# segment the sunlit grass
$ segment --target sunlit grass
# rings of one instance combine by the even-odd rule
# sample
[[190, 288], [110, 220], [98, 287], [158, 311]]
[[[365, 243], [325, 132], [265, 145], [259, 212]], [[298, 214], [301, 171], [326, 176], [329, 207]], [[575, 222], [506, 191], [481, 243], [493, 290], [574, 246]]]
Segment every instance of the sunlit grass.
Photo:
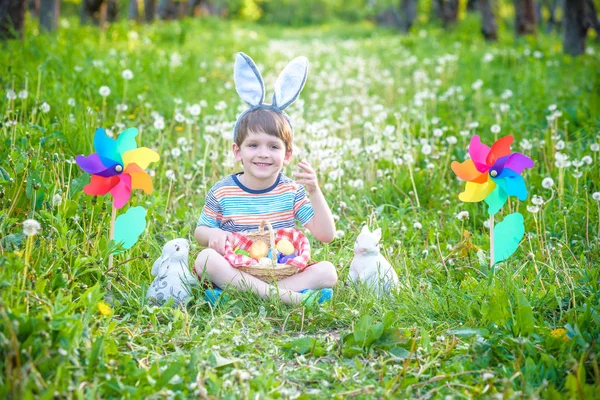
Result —
[[[0, 334], [2, 395], [82, 393], [88, 397], [202, 396], [207, 393], [219, 397], [297, 397], [302, 393], [327, 397], [337, 393], [380, 397], [471, 396], [500, 392], [512, 396], [552, 395], [553, 391], [577, 398], [595, 396], [599, 328], [598, 305], [598, 260], [600, 256], [600, 193], [597, 46], [576, 60], [562, 56], [559, 36], [544, 36], [516, 42], [501, 32], [499, 44], [485, 44], [476, 33], [476, 21], [469, 19], [449, 33], [429, 26], [406, 37], [365, 24], [289, 29], [207, 19], [141, 26], [118, 23], [103, 34], [91, 27], [63, 27], [53, 36], [27, 34], [24, 43], [10, 42], [0, 56], [3, 65], [0, 140]], [[239, 170], [230, 153], [233, 122], [243, 107], [233, 85], [232, 66], [235, 51], [247, 52], [261, 65], [269, 99], [275, 78], [287, 61], [301, 53], [311, 60], [309, 79], [299, 101], [288, 110], [295, 123], [295, 160], [307, 159], [319, 169], [320, 182], [337, 220], [338, 238], [328, 246], [312, 242], [314, 260], [332, 260], [341, 278], [332, 301], [319, 310], [304, 310], [234, 292], [215, 310], [208, 306], [199, 287], [187, 309], [151, 306], [143, 296], [152, 279], [150, 269], [165, 242], [178, 236], [191, 239], [191, 262], [200, 249], [191, 237], [208, 189], [224, 175]], [[110, 197], [92, 198], [81, 192], [88, 178], [73, 161], [76, 154], [90, 154], [94, 129], [102, 126], [115, 136], [131, 125], [141, 130], [137, 142], [160, 152], [161, 162], [150, 166], [156, 191], [151, 195], [136, 193], [127, 206], [144, 205], [149, 215], [148, 229], [134, 248], [115, 257], [115, 267], [108, 272]], [[506, 134], [515, 135], [514, 149], [534, 159], [536, 166], [524, 174], [531, 197], [523, 203], [512, 199], [496, 219], [516, 210], [524, 214], [527, 234], [514, 257], [490, 270], [488, 263], [487, 213], [484, 205], [460, 203], [456, 195], [465, 188], [448, 167], [452, 160], [463, 161], [470, 137], [478, 133], [487, 144]], [[392, 299], [378, 300], [366, 291], [344, 286], [355, 237], [365, 222], [383, 229], [382, 249], [400, 275], [401, 291]], [[391, 311], [395, 340], [356, 344], [378, 322], [384, 322]], [[38, 220], [42, 230], [25, 237], [24, 220]]]

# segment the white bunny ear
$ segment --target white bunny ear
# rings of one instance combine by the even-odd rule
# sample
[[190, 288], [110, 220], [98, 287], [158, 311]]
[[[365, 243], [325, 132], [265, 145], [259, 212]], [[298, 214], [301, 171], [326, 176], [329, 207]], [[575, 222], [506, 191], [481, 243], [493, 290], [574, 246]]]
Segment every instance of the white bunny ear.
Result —
[[382, 232], [380, 228], [378, 228], [372, 232], [372, 234], [377, 242], [379, 242], [382, 236]]
[[368, 233], [370, 232], [368, 226], [366, 225], [364, 225], [361, 230], [361, 234]]
[[156, 276], [159, 272], [160, 267], [164, 261], [165, 261], [170, 257], [167, 255], [163, 255], [155, 261], [152, 268], [151, 272], [152, 276]]
[[251, 58], [242, 52], [237, 53], [234, 68], [234, 80], [236, 87], [236, 89], [240, 97], [251, 106], [257, 106], [263, 103], [265, 92], [263, 79], [257, 67]]
[[308, 70], [308, 59], [305, 57], [297, 57], [286, 66], [277, 79], [275, 85], [275, 92], [273, 98], [273, 105], [281, 110], [283, 110], [293, 103], [299, 95], [306, 81]]

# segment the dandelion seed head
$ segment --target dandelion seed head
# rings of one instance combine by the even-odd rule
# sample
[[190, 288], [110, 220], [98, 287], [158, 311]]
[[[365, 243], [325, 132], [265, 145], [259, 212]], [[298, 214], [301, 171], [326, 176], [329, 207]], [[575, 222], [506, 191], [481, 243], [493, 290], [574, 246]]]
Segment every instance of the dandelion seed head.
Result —
[[134, 76], [132, 71], [130, 69], [126, 69], [122, 72], [122, 76], [125, 80], [129, 80], [133, 79]]
[[469, 218], [469, 212], [467, 211], [462, 211], [458, 213], [457, 212], [456, 217], [457, 219], [463, 221], [461, 220], [465, 220]]
[[23, 233], [28, 237], [36, 235], [41, 229], [41, 225], [40, 224], [37, 220], [33, 219], [28, 219], [23, 222]]
[[554, 180], [550, 177], [547, 177], [543, 179], [542, 183], [542, 187], [546, 189], [548, 189], [552, 188], [554, 184]]
[[111, 91], [109, 87], [107, 86], [101, 86], [99, 89], [99, 93], [102, 97], [106, 97], [110, 95]]

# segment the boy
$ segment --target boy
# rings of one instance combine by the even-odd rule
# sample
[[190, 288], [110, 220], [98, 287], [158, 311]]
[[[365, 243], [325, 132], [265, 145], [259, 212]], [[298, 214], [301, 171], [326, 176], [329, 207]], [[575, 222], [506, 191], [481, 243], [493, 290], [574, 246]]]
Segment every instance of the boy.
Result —
[[[229, 232], [244, 231], [256, 231], [262, 220], [267, 219], [275, 229], [294, 227], [294, 220], [298, 221], [322, 242], [331, 242], [334, 238], [335, 226], [331, 211], [319, 187], [315, 170], [304, 160], [297, 165], [303, 172], [295, 172], [296, 182], [280, 173], [283, 167], [289, 164], [292, 156], [293, 127], [283, 109], [293, 102], [305, 83], [307, 63], [302, 59], [295, 59], [282, 73], [278, 81], [283, 80], [284, 91], [276, 89], [273, 105], [263, 105], [264, 87], [258, 70], [251, 59], [242, 53], [237, 56], [234, 76], [238, 93], [253, 107], [241, 115], [236, 124], [232, 149], [236, 160], [242, 163], [243, 172], [226, 177], [210, 189], [194, 236], [200, 244], [208, 248], [202, 250], [196, 260], [194, 269], [199, 276], [205, 272], [211, 281], [222, 289], [229, 284], [243, 291], [252, 291], [265, 298], [278, 293], [282, 301], [288, 304], [312, 303], [316, 299], [320, 302], [331, 297], [331, 288], [337, 281], [337, 273], [332, 263], [324, 261], [311, 265], [301, 272], [277, 282], [278, 288], [233, 267], [223, 257], [225, 243]], [[298, 74], [304, 66], [304, 77]], [[285, 74], [291, 68], [294, 75]], [[310, 202], [306, 196], [306, 190], [310, 196]]]

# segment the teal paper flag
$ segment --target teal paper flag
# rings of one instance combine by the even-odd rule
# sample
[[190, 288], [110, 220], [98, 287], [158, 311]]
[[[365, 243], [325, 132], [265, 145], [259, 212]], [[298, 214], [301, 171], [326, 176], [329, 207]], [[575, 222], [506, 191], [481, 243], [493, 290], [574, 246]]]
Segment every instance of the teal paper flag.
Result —
[[494, 265], [510, 257], [516, 250], [525, 233], [523, 216], [519, 213], [513, 213], [505, 217], [503, 221], [494, 226]]
[[114, 232], [114, 241], [117, 243], [122, 242], [122, 246], [126, 249], [131, 248], [137, 241], [140, 235], [144, 232], [146, 225], [146, 211], [142, 206], [130, 207], [125, 214], [120, 215], [116, 218]]
[[497, 213], [505, 204], [508, 198], [505, 192], [497, 185], [496, 187], [484, 200], [488, 205], [488, 214], [493, 215]]

